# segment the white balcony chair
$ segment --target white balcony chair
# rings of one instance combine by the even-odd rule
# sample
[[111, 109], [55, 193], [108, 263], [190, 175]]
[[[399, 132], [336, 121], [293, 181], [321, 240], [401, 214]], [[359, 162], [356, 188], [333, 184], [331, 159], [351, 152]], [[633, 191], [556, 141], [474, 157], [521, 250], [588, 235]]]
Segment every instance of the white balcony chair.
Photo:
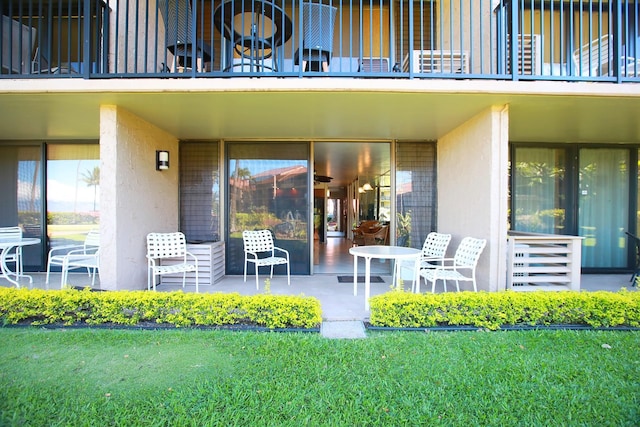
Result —
[[572, 57], [574, 62], [575, 73], [580, 76], [598, 76], [607, 75], [610, 61], [610, 49], [614, 39], [608, 34], [606, 34], [574, 50]]
[[[289, 253], [287, 250], [274, 246], [273, 237], [270, 230], [247, 230], [243, 231], [244, 252], [245, 256], [244, 271], [244, 280], [246, 283], [247, 269], [248, 263], [253, 263], [255, 267], [256, 289], [259, 289], [258, 269], [262, 266], [271, 266], [270, 278], [273, 278], [273, 270], [275, 265], [286, 265], [287, 271], [287, 281], [290, 286], [290, 272]], [[283, 254], [285, 256], [275, 256], [276, 252]]]
[[[15, 263], [16, 267], [15, 269], [17, 277], [21, 277], [23, 273], [22, 252], [22, 247], [18, 247], [12, 248], [11, 253], [7, 253], [5, 258], [6, 262]], [[12, 227], [0, 227], [0, 241], [12, 241], [21, 240], [23, 235], [22, 229], [18, 226]]]
[[[182, 287], [185, 287], [187, 272], [195, 272], [195, 283], [196, 293], [199, 293], [198, 282], [198, 261], [196, 256], [187, 251], [186, 242], [186, 238], [182, 232], [173, 232], [169, 233], [148, 233], [147, 238], [148, 280], [148, 290], [152, 289], [156, 291], [156, 277], [164, 275], [182, 273]], [[189, 262], [189, 258], [193, 258], [193, 262]]]
[[96, 229], [88, 232], [82, 245], [68, 245], [52, 248], [49, 252], [48, 256], [46, 280], [44, 281], [48, 290], [51, 266], [61, 266], [61, 289], [67, 281], [69, 270], [73, 270], [82, 268], [86, 268], [88, 273], [92, 278], [91, 286], [95, 285], [95, 276], [99, 269], [99, 258], [100, 234]]
[[[419, 262], [419, 269], [427, 268], [431, 268], [437, 265], [442, 265], [445, 258], [447, 249], [452, 236], [449, 234], [435, 232], [431, 232], [427, 236], [423, 244]], [[407, 277], [402, 274], [403, 271], [408, 271], [412, 280], [412, 292], [416, 292], [416, 288], [419, 288], [419, 277], [416, 277], [415, 264], [409, 261], [398, 261], [398, 265], [394, 271], [394, 277], [393, 284], [395, 280], [396, 269], [401, 278]]]
[[[576, 75], [583, 76], [601, 76], [612, 75], [614, 63], [613, 60], [613, 36], [606, 34], [594, 40], [573, 51], [573, 60]], [[634, 57], [629, 55], [621, 55], [619, 61], [620, 72], [623, 76], [634, 77], [640, 70], [640, 59]]]
[[[432, 265], [426, 268], [421, 268], [419, 275], [425, 279], [425, 283], [432, 282], [432, 293], [435, 293], [435, 285], [438, 280], [442, 280], [445, 293], [446, 291], [446, 280], [455, 280], [457, 291], [460, 292], [459, 281], [471, 281], [473, 285], [473, 289], [477, 292], [476, 274], [476, 267], [480, 256], [486, 244], [486, 240], [469, 237], [465, 237], [461, 242], [455, 252], [454, 258], [444, 258], [441, 265]], [[418, 282], [416, 292], [420, 293], [419, 282]]]

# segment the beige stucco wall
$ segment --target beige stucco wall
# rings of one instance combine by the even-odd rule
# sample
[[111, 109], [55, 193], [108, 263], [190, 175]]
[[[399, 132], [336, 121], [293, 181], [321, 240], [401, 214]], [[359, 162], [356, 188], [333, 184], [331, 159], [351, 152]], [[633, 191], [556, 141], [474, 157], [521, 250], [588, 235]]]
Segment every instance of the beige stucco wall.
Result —
[[[126, 110], [112, 105], [102, 105], [100, 111], [101, 209], [101, 261], [100, 270], [101, 288], [111, 290], [134, 289], [146, 289], [147, 280], [146, 259], [146, 235], [153, 231], [162, 232], [177, 231], [179, 222], [177, 206], [179, 206], [178, 183], [178, 143], [177, 139]], [[165, 171], [156, 171], [155, 166], [155, 154], [158, 149], [170, 151], [170, 169]]]
[[487, 239], [487, 245], [482, 254], [478, 265], [477, 276], [479, 289], [493, 291], [505, 289], [506, 274], [508, 160], [508, 106], [494, 106], [474, 116], [439, 140], [437, 150], [438, 231], [453, 234], [447, 255], [452, 257], [461, 239], [467, 236]]

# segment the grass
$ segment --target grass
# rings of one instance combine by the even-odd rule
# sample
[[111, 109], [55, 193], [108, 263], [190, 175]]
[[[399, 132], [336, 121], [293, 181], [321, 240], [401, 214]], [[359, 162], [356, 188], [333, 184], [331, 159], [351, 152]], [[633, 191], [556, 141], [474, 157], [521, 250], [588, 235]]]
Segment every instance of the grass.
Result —
[[432, 425], [551, 426], [633, 426], [640, 420], [640, 332], [571, 331], [463, 332], [370, 332], [365, 340], [329, 340], [313, 333], [270, 333], [188, 330], [148, 331], [138, 330], [0, 328], [0, 426], [207, 426], [212, 425], [291, 426]]

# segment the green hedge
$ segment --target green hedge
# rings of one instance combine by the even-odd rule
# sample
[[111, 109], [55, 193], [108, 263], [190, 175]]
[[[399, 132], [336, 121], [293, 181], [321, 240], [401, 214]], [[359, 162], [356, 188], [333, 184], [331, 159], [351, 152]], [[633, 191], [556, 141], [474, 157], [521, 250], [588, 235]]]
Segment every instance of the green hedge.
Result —
[[47, 324], [84, 325], [111, 324], [115, 325], [170, 324], [177, 327], [196, 326], [249, 325], [270, 328], [317, 328], [322, 321], [320, 301], [313, 297], [287, 296], [264, 294], [252, 296], [242, 296], [236, 293], [201, 294], [177, 292], [122, 291], [112, 292], [92, 292], [88, 289], [80, 291], [72, 289], [46, 291], [35, 289], [0, 288], [0, 319], [3, 324], [22, 324], [43, 325]]
[[471, 326], [495, 330], [508, 325], [585, 325], [593, 327], [614, 327], [619, 326], [640, 327], [640, 292], [623, 291], [617, 292], [511, 292], [469, 292], [434, 294], [416, 294], [398, 291], [393, 291], [370, 298], [370, 325], [384, 327], [424, 328], [442, 326]]

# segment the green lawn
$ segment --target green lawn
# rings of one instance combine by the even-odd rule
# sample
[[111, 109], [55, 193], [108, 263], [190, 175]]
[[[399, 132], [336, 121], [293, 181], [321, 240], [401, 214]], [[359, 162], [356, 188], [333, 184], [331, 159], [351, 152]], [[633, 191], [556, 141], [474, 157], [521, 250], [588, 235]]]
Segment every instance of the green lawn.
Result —
[[640, 332], [560, 331], [479, 332], [371, 332], [364, 340], [328, 340], [315, 333], [268, 333], [190, 330], [150, 331], [139, 330], [2, 328], [0, 332], [0, 426], [199, 426], [218, 425], [361, 426], [382, 425], [405, 426], [427, 425], [480, 426], [635, 426], [640, 420]]

